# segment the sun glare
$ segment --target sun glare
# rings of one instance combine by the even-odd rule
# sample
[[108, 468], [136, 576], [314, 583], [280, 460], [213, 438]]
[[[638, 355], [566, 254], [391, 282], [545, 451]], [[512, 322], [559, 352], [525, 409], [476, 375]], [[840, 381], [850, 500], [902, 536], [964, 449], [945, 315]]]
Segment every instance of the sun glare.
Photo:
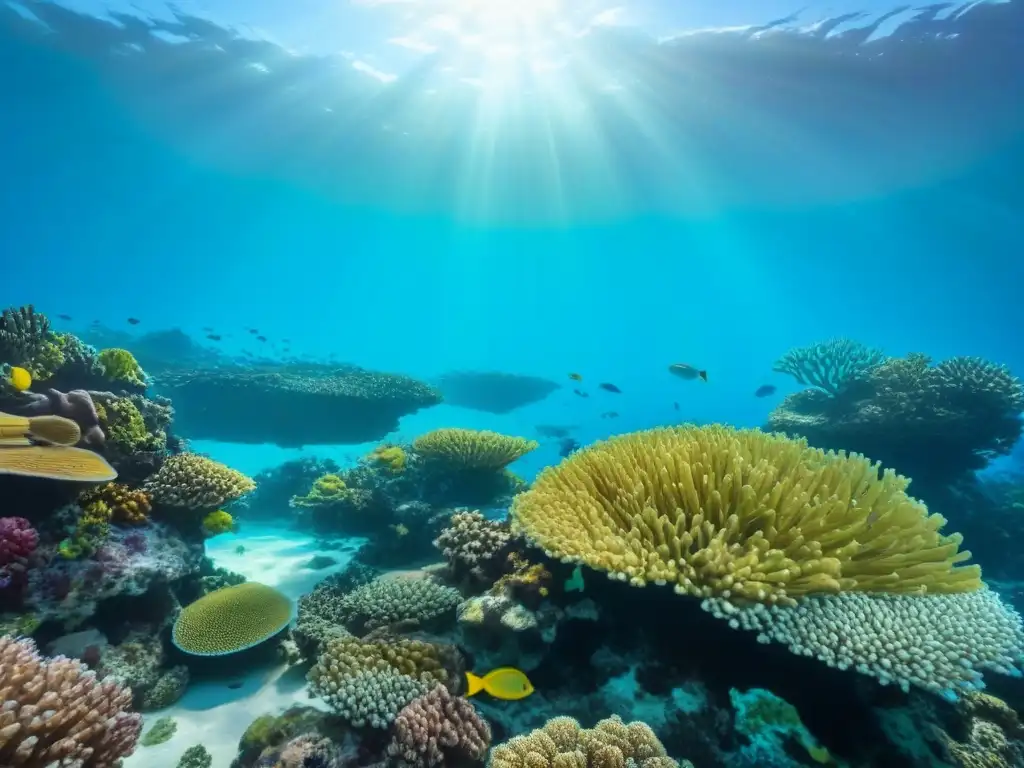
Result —
[[561, 0], [458, 0], [457, 6], [459, 14], [468, 20], [482, 34], [507, 35], [521, 34], [525, 31], [538, 29], [556, 23], [562, 9]]

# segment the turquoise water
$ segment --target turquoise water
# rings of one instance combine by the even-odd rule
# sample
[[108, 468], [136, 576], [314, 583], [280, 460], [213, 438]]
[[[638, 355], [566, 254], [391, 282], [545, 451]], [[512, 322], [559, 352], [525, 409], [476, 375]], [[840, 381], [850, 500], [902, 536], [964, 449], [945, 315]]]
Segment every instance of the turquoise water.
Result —
[[[122, 4], [14, 0], [0, 5], [0, 308], [31, 303], [61, 330], [102, 346], [101, 332], [129, 349], [146, 334], [179, 328], [200, 347], [227, 357], [343, 362], [433, 382], [449, 371], [498, 371], [556, 382], [553, 394], [504, 414], [443, 403], [402, 417], [397, 429], [361, 443], [300, 446], [193, 439], [190, 447], [253, 477], [298, 457], [331, 459], [348, 468], [383, 440], [406, 443], [435, 428], [460, 427], [538, 438], [541, 445], [512, 466], [527, 482], [561, 459], [559, 441], [538, 436], [537, 425], [570, 425], [580, 445], [628, 432], [689, 422], [759, 428], [785, 396], [804, 387], [772, 366], [788, 349], [846, 336], [897, 357], [920, 351], [937, 360], [969, 354], [1024, 373], [1024, 218], [1024, 1], [909, 9], [880, 2], [785, 4], [667, 2], [488, 4], [485, 0], [385, 2]], [[235, 692], [216, 682], [190, 691], [177, 711], [183, 736], [128, 759], [130, 767], [172, 768], [186, 746], [208, 741], [216, 766], [227, 766], [248, 720], [293, 701], [313, 702], [300, 677], [269, 666]], [[308, 530], [296, 531], [283, 507], [206, 544], [216, 564], [279, 587], [294, 601], [348, 561], [350, 551], [326, 571], [294, 576], [324, 543]], [[619, 669], [606, 695], [650, 708], [632, 672]], [[1020, 445], [986, 463], [983, 473], [1024, 473]], [[675, 362], [707, 370], [708, 382], [685, 381], [667, 372]], [[995, 539], [988, 552], [1016, 549], [1015, 538]], [[763, 384], [778, 387], [769, 397], [754, 397]], [[589, 397], [576, 395], [575, 371]]]

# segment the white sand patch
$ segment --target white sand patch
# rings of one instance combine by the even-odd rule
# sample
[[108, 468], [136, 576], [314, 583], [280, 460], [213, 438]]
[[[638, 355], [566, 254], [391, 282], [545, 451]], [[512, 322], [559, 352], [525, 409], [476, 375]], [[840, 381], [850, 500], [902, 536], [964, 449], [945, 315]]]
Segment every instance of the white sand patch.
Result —
[[[228, 768], [236, 753], [239, 740], [251, 721], [263, 714], [279, 714], [292, 705], [309, 705], [324, 709], [322, 702], [308, 696], [303, 670], [278, 666], [253, 669], [246, 676], [193, 682], [180, 701], [168, 709], [145, 715], [145, 730], [163, 716], [174, 717], [178, 730], [168, 742], [151, 747], [138, 747], [134, 755], [125, 761], [125, 768], [174, 768], [186, 748], [202, 743], [212, 755], [214, 768]], [[343, 549], [320, 548], [313, 537], [301, 532], [268, 525], [244, 524], [239, 534], [224, 534], [207, 542], [207, 553], [218, 566], [227, 568], [255, 581], [277, 588], [293, 600], [311, 591], [318, 582], [343, 568], [355, 553], [362, 539], [345, 539]], [[336, 564], [321, 570], [311, 570], [303, 566], [318, 554], [336, 559]], [[229, 683], [242, 685], [236, 689], [228, 688]], [[240, 544], [245, 551], [237, 552]]]

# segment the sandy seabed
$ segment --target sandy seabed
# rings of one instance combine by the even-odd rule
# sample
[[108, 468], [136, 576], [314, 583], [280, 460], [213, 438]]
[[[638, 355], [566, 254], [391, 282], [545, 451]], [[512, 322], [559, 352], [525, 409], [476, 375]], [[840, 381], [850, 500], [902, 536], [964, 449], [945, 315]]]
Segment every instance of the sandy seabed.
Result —
[[[125, 761], [125, 768], [174, 768], [187, 747], [203, 743], [213, 758], [212, 768], [228, 768], [236, 755], [239, 739], [251, 721], [260, 715], [280, 713], [296, 703], [322, 707], [322, 703], [309, 697], [303, 671], [279, 666], [255, 668], [249, 674], [222, 680], [203, 680], [192, 683], [181, 700], [168, 709], [145, 714], [145, 730], [161, 717], [170, 716], [178, 723], [174, 736], [165, 743], [150, 747], [139, 746], [134, 754]], [[245, 524], [239, 533], [219, 536], [207, 542], [207, 553], [217, 565], [244, 575], [247, 579], [275, 587], [294, 601], [311, 590], [319, 581], [343, 568], [354, 554], [361, 540], [349, 540], [342, 549], [324, 549], [309, 535], [289, 529], [264, 525]], [[338, 561], [328, 568], [312, 570], [304, 566], [316, 555], [325, 555]], [[242, 685], [234, 689], [228, 687], [228, 683]], [[237, 552], [239, 545], [244, 547], [244, 552]]]

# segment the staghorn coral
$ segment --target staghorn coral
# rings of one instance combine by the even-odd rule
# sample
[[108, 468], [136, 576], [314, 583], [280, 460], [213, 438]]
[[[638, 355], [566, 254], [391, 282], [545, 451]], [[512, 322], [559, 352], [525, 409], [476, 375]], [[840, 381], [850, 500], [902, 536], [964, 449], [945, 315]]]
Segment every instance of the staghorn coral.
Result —
[[454, 428], [443, 428], [426, 433], [413, 442], [413, 450], [425, 459], [449, 466], [457, 470], [500, 470], [538, 447], [538, 442], [524, 438], [507, 436], [492, 431]]
[[33, 359], [41, 352], [51, 336], [49, 320], [45, 315], [36, 312], [31, 304], [20, 307], [11, 307], [4, 310], [0, 316], [0, 362], [29, 368], [32, 373], [36, 375], [32, 368]]
[[843, 338], [835, 338], [827, 341], [790, 350], [773, 365], [774, 371], [791, 375], [800, 383], [810, 385], [830, 395], [834, 396], [868, 374], [873, 368], [886, 360], [880, 350], [870, 348], [858, 342]]
[[367, 630], [407, 621], [423, 623], [438, 619], [449, 613], [454, 614], [454, 610], [460, 601], [458, 590], [440, 584], [428, 578], [410, 577], [381, 577], [352, 591], [341, 600], [339, 612], [346, 627], [353, 631]]
[[140, 715], [127, 712], [131, 702], [131, 692], [112, 682], [100, 682], [82, 663], [59, 656], [51, 659], [42, 658], [31, 640], [0, 637], [0, 701], [4, 702], [0, 715], [0, 764], [22, 766], [26, 768], [47, 768], [54, 765], [80, 765], [92, 768], [116, 768], [122, 759], [133, 752], [140, 735], [142, 724]]
[[132, 353], [127, 350], [118, 348], [108, 348], [100, 351], [97, 359], [102, 368], [104, 377], [109, 380], [118, 384], [141, 388], [146, 388], [146, 375]]
[[253, 490], [256, 484], [247, 476], [220, 463], [196, 454], [184, 453], [169, 457], [155, 474], [146, 481], [144, 488], [157, 503], [168, 506], [195, 509], [204, 509], [221, 506]]
[[[493, 748], [490, 755], [489, 768], [638, 768], [681, 768], [680, 764], [668, 756], [663, 746], [649, 726], [642, 722], [624, 723], [617, 715], [597, 722], [593, 729], [584, 729], [574, 718], [558, 717], [548, 720], [544, 726], [527, 734], [515, 737]], [[687, 761], [683, 761], [682, 768], [693, 768]]]
[[139, 489], [133, 489], [123, 484], [111, 482], [85, 491], [79, 495], [77, 503], [84, 508], [88, 508], [93, 503], [101, 502], [109, 508], [113, 522], [131, 525], [140, 525], [146, 523], [151, 509], [151, 499], [148, 493]]
[[960, 565], [970, 554], [958, 551], [962, 537], [938, 533], [945, 521], [905, 494], [908, 481], [888, 470], [878, 477], [879, 467], [861, 456], [827, 453], [779, 435], [714, 426], [649, 430], [598, 443], [542, 473], [532, 489], [515, 500], [512, 525], [556, 557], [590, 566], [640, 587], [649, 582], [673, 584], [680, 594], [793, 605], [799, 595], [856, 590], [892, 593], [965, 592], [980, 588], [980, 568]]
[[185, 653], [201, 656], [217, 656], [230, 654], [253, 647], [278, 634], [291, 621], [292, 603], [285, 595], [270, 587], [254, 582], [247, 582], [213, 591], [182, 609], [173, 627], [172, 642]]
[[677, 593], [704, 598], [704, 608], [734, 627], [758, 631], [762, 642], [775, 641], [841, 669], [852, 668], [881, 680], [943, 693], [977, 686], [981, 669], [1011, 672], [1024, 648], [1020, 617], [983, 586], [977, 566], [959, 566], [970, 554], [958, 551], [962, 537], [938, 533], [945, 521], [905, 494], [908, 481], [861, 458], [809, 449], [806, 443], [755, 431], [739, 431], [717, 426], [653, 430], [617, 438], [588, 448], [543, 473], [531, 490], [515, 500], [512, 525], [555, 557], [588, 565], [639, 587], [651, 582], [673, 584]]
[[23, 586], [28, 564], [28, 559], [38, 546], [39, 537], [37, 532], [26, 519], [19, 517], [0, 517], [0, 590], [13, 586], [18, 587]]
[[448, 524], [434, 542], [434, 546], [440, 549], [453, 571], [463, 571], [482, 568], [500, 559], [507, 549], [512, 538], [508, 523], [487, 519], [478, 511], [462, 511], [453, 514]]
[[413, 700], [400, 711], [395, 720], [392, 740], [387, 749], [388, 755], [416, 768], [433, 768], [437, 766], [483, 762], [491, 739], [490, 728], [467, 699], [453, 696], [443, 685], [437, 685], [429, 692]]
[[217, 510], [208, 514], [203, 518], [202, 525], [204, 534], [210, 537], [232, 531], [235, 526], [235, 521], [231, 514], [223, 510]]

